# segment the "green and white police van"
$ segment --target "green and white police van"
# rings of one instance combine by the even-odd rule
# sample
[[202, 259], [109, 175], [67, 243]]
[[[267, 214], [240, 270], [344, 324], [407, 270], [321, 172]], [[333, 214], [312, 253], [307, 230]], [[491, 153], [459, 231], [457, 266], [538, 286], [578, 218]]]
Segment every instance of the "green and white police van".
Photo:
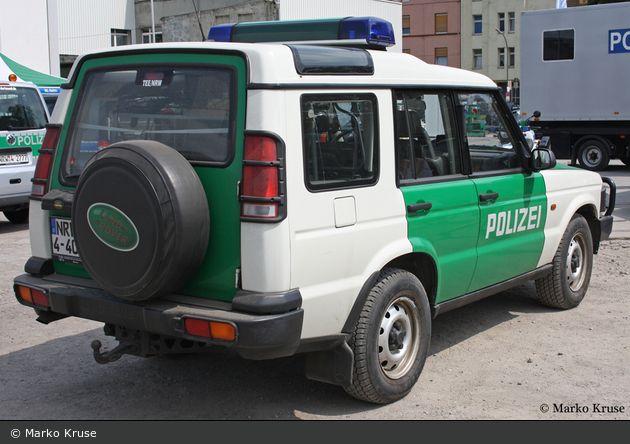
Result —
[[245, 23], [212, 28], [209, 42], [128, 46], [84, 55], [77, 60], [57, 102], [54, 121], [49, 124], [33, 181], [30, 226], [32, 256], [14, 282], [18, 302], [33, 308], [44, 324], [70, 316], [104, 322], [104, 332], [120, 342], [112, 351], [102, 351], [100, 340], [92, 342], [94, 357], [102, 364], [126, 355], [147, 356], [215, 350], [217, 346], [233, 348], [243, 358], [259, 360], [305, 353], [306, 377], [341, 386], [352, 396], [374, 403], [388, 403], [404, 397], [416, 383], [428, 353], [434, 316], [533, 279], [542, 304], [566, 310], [579, 304], [586, 293], [598, 244], [611, 234], [615, 184], [593, 172], [557, 165], [553, 154], [543, 147], [530, 151], [496, 84], [474, 72], [427, 64], [409, 55], [386, 50], [394, 43], [391, 23], [370, 17], [304, 22]]
[[0, 210], [11, 223], [24, 223], [28, 220], [29, 210], [29, 199], [31, 192], [31, 179], [34, 174], [39, 149], [43, 141], [49, 117], [44, 101], [35, 84], [23, 82], [18, 82], [16, 74], [10, 74], [7, 80], [0, 79]]

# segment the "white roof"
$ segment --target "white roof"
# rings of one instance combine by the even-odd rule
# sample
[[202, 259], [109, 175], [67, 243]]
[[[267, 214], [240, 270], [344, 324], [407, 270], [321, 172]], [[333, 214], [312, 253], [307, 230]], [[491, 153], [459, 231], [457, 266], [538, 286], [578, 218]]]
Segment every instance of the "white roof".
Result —
[[[250, 66], [249, 81], [255, 84], [321, 84], [327, 82], [323, 79], [329, 79], [336, 84], [347, 84], [358, 85], [362, 84], [446, 86], [496, 87], [495, 83], [486, 76], [471, 71], [426, 63], [412, 55], [402, 53], [376, 50], [370, 50], [374, 64], [374, 75], [300, 75], [296, 70], [292, 50], [284, 44], [272, 43], [227, 43], [205, 42], [187, 42], [185, 43], [164, 43], [122, 46], [110, 51], [100, 51], [89, 53], [83, 56], [113, 51], [123, 53], [129, 51], [174, 50], [231, 50], [246, 54]], [[80, 64], [78, 59], [74, 64], [73, 69]]]

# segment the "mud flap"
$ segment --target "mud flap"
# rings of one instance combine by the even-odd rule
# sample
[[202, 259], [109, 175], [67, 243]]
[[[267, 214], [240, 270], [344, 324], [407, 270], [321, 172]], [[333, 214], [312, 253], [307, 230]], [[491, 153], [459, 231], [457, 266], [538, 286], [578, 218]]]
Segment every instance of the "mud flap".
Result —
[[349, 387], [352, 383], [352, 373], [354, 362], [354, 356], [352, 351], [347, 342], [343, 341], [338, 347], [332, 350], [312, 352], [306, 355], [306, 378], [313, 380], [323, 382], [344, 387]]

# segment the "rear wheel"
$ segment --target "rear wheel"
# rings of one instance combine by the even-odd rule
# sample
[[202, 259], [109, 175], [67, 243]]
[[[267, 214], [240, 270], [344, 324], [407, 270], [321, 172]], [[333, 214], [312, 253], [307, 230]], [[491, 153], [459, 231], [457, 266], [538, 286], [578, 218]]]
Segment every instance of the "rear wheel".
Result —
[[29, 217], [29, 208], [27, 207], [22, 209], [9, 211], [3, 211], [3, 213], [7, 219], [11, 222], [15, 224], [22, 224], [27, 222]]
[[591, 278], [593, 259], [593, 243], [590, 229], [587, 222], [582, 215], [577, 214], [573, 216], [564, 234], [553, 261], [553, 269], [551, 274], [535, 281], [537, 292], [543, 304], [553, 308], [568, 309], [575, 307], [580, 304], [586, 293]]
[[606, 148], [603, 143], [597, 140], [588, 140], [582, 144], [578, 152], [578, 158], [581, 166], [588, 170], [597, 171], [605, 169], [609, 163], [609, 156]]
[[384, 269], [368, 297], [349, 343], [354, 353], [354, 361], [352, 385], [345, 390], [355, 398], [379, 404], [386, 404], [400, 399], [408, 394], [418, 379], [427, 357], [430, 342], [431, 322], [429, 305], [425, 290], [416, 276], [404, 270], [394, 269]]

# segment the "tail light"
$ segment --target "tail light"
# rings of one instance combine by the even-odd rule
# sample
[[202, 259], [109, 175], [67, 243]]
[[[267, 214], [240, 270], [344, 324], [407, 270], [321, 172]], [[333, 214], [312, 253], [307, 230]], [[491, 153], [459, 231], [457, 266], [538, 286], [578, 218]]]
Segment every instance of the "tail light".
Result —
[[34, 176], [31, 180], [33, 184], [31, 194], [31, 198], [39, 200], [44, 196], [49, 189], [49, 177], [53, 155], [57, 145], [61, 128], [61, 125], [53, 124], [48, 124], [46, 127], [46, 133], [41, 147], [39, 150], [38, 159], [35, 171]]
[[268, 135], [247, 134], [245, 140], [243, 166], [243, 176], [241, 186], [241, 216], [242, 220], [259, 221], [277, 221], [283, 219], [285, 212], [284, 203], [284, 171], [282, 159], [282, 145], [277, 139]]
[[48, 298], [45, 293], [40, 290], [17, 285], [16, 288], [16, 294], [18, 295], [20, 302], [23, 302], [29, 305], [36, 305], [44, 307], [48, 307], [49, 303]]
[[234, 325], [227, 323], [204, 320], [205, 319], [185, 318], [185, 329], [187, 334], [193, 336], [218, 340], [227, 341], [236, 341], [236, 330]]

